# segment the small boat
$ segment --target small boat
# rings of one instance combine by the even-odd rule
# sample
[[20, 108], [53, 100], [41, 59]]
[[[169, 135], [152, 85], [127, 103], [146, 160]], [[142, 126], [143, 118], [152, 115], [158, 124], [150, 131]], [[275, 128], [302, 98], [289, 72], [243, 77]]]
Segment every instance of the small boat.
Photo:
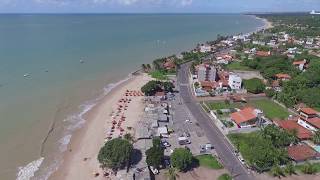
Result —
[[27, 73], [22, 76], [24, 77], [29, 77], [31, 75]]
[[81, 58], [80, 63], [84, 63], [84, 59], [83, 61]]

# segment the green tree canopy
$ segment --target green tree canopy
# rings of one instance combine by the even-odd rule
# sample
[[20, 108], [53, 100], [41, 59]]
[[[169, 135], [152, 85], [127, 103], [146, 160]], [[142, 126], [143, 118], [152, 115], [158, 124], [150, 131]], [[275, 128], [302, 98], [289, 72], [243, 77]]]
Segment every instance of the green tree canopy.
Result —
[[111, 168], [115, 170], [122, 168], [129, 162], [133, 148], [132, 144], [129, 143], [129, 141], [120, 138], [116, 138], [109, 141], [105, 143], [105, 144], [100, 150], [98, 156], [98, 160], [102, 167], [105, 168]]
[[178, 148], [174, 150], [174, 151], [171, 155], [171, 160], [172, 166], [176, 168], [181, 171], [184, 171], [188, 169], [192, 163], [193, 162], [193, 158], [192, 154], [188, 149], [182, 148]]
[[256, 94], [261, 93], [265, 90], [265, 86], [261, 80], [257, 78], [251, 78], [253, 79], [245, 80], [244, 81], [244, 86], [247, 90], [248, 92]]
[[160, 168], [158, 167], [162, 164], [164, 157], [164, 150], [165, 149], [161, 148], [160, 143], [161, 143], [160, 138], [154, 138], [153, 141], [153, 146], [146, 151], [146, 161], [149, 166], [152, 166], [156, 168]]

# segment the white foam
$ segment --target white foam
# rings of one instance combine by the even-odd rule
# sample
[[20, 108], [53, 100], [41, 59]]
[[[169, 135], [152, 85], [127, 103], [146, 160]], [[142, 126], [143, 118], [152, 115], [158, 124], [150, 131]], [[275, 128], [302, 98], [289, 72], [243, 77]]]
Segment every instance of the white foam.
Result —
[[[64, 134], [62, 138], [58, 140], [59, 146], [60, 153], [61, 152], [65, 152], [67, 149], [68, 145], [70, 142], [72, 136], [72, 132], [77, 129], [81, 128], [86, 121], [83, 116], [93, 108], [97, 105], [98, 102], [110, 92], [114, 88], [130, 79], [132, 76], [130, 73], [125, 79], [121, 80], [116, 83], [111, 83], [107, 85], [103, 88], [103, 93], [99, 96], [96, 98], [89, 101], [84, 102], [83, 104], [79, 106], [80, 112], [71, 115], [67, 118], [62, 121], [69, 123]], [[60, 158], [56, 157], [53, 163], [52, 163], [47, 167], [43, 167], [45, 171], [45, 174], [40, 175], [40, 179], [46, 180], [47, 179], [57, 170], [59, 165], [62, 164], [63, 159], [59, 160], [61, 157]], [[16, 180], [26, 180], [30, 179], [30, 177], [34, 176], [34, 172], [36, 172], [41, 164], [44, 158], [40, 159], [36, 162], [32, 162], [32, 164], [30, 163], [32, 167], [38, 167], [36, 168], [29, 168], [35, 171], [32, 171], [32, 176], [31, 176], [27, 178], [23, 178], [24, 177], [28, 177], [26, 176], [21, 176], [22, 178], [18, 179]], [[19, 174], [22, 174], [21, 171], [20, 169]], [[26, 170], [24, 171], [28, 172], [30, 171]]]
[[28, 180], [32, 177], [33, 177], [35, 172], [38, 170], [44, 159], [43, 157], [42, 157], [37, 160], [31, 162], [25, 166], [23, 167], [19, 167], [19, 172], [18, 172], [16, 180]]

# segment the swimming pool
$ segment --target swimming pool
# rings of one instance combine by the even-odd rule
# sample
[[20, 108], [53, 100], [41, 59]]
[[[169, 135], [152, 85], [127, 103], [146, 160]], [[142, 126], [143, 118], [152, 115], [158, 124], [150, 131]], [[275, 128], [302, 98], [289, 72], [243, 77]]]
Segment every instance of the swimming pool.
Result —
[[316, 146], [313, 148], [318, 152], [320, 153], [320, 145]]

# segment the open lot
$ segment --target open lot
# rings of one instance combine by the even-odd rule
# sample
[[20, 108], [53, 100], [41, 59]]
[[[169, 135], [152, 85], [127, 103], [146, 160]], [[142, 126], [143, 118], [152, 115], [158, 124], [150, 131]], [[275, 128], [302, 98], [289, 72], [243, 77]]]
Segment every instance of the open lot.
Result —
[[289, 114], [288, 110], [284, 108], [279, 105], [268, 99], [263, 99], [259, 100], [254, 100], [249, 102], [249, 104], [253, 106], [262, 110], [267, 118], [272, 119], [276, 119], [274, 118], [280, 119], [284, 119], [288, 118]]
[[239, 103], [227, 103], [224, 101], [220, 101], [218, 102], [208, 102], [206, 103], [209, 107], [211, 110], [228, 109], [233, 108], [237, 108], [241, 107], [241, 104]]
[[201, 166], [213, 169], [223, 169], [223, 166], [219, 163], [217, 159], [211, 155], [199, 155], [195, 157], [198, 161], [200, 166]]
[[237, 62], [233, 62], [227, 65], [226, 66], [227, 69], [230, 70], [242, 70], [247, 71], [252, 70], [250, 67], [242, 65], [241, 63], [236, 61]]

